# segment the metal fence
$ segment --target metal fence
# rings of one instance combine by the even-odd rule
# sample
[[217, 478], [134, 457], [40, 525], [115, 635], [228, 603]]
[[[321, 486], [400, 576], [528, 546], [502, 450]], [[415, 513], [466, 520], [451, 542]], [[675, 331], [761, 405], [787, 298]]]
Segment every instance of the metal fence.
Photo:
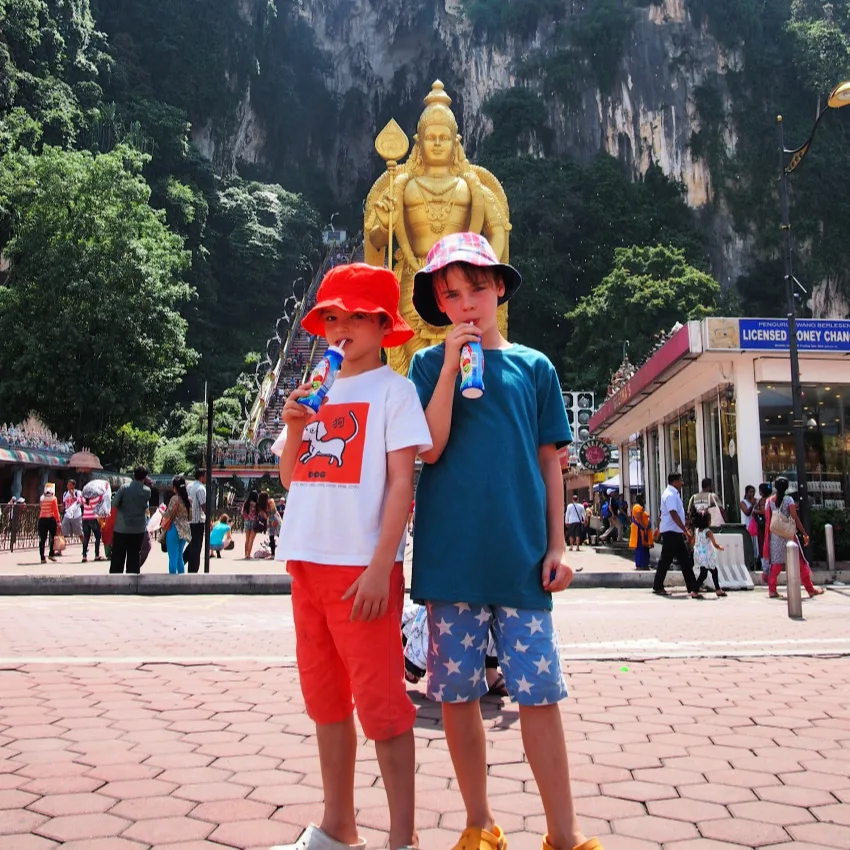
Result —
[[[0, 552], [27, 549], [34, 549], [38, 547], [38, 522], [41, 506], [21, 503], [12, 505], [8, 504], [0, 506]], [[229, 507], [213, 509], [211, 522], [214, 524], [222, 513], [228, 513], [233, 532], [244, 532], [244, 523], [240, 504]], [[67, 539], [68, 545], [74, 541]]]
[[30, 549], [38, 546], [38, 533], [37, 528], [40, 509], [40, 505], [20, 504], [4, 504], [0, 510], [0, 551], [12, 551], [16, 549]]

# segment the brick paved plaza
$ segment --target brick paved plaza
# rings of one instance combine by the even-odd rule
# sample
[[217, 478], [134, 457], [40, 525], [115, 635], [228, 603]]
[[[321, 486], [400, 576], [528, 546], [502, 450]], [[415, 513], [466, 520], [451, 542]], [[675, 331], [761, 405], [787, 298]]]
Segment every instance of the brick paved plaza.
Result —
[[[313, 726], [304, 714], [295, 667], [290, 601], [287, 597], [31, 598], [0, 598], [0, 850], [113, 850], [261, 848], [294, 839], [306, 821], [320, 816], [321, 794]], [[762, 590], [702, 601], [656, 599], [644, 591], [574, 590], [558, 598], [556, 613], [571, 698], [561, 705], [573, 766], [573, 788], [586, 832], [602, 835], [606, 850], [850, 849], [850, 594], [838, 587], [804, 606], [804, 622], [788, 621], [783, 603], [770, 603]], [[539, 850], [543, 820], [532, 774], [523, 759], [515, 706], [488, 699], [484, 707], [490, 742], [489, 770], [493, 804], [513, 850]], [[417, 723], [420, 844], [426, 850], [452, 847], [465, 822], [436, 707], [424, 699], [421, 686], [410, 690], [420, 710]], [[384, 847], [388, 823], [374, 749], [364, 743], [357, 773], [359, 820], [370, 847]]]

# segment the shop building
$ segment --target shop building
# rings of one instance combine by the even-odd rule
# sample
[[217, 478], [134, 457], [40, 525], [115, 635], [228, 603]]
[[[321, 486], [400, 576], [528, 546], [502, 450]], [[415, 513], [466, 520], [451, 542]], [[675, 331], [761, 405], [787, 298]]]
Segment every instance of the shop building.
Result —
[[[710, 318], [682, 326], [594, 415], [589, 426], [594, 436], [606, 438], [619, 447], [621, 488], [627, 492], [631, 485], [629, 457], [637, 457], [649, 508], [656, 517], [668, 473], [682, 472], [686, 499], [699, 490], [702, 478], [710, 477], [731, 521], [740, 521], [739, 503], [745, 486], [768, 482], [783, 474], [796, 488], [796, 458], [791, 395], [787, 321], [774, 319]], [[850, 499], [850, 320], [798, 320], [798, 344], [805, 424], [806, 464], [812, 508], [846, 508]]]

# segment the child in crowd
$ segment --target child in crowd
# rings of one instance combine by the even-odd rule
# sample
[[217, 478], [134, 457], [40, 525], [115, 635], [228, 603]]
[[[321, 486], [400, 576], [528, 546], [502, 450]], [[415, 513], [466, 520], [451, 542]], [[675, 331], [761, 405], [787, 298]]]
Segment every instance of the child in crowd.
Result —
[[[430, 250], [425, 268], [415, 275], [413, 303], [422, 320], [436, 326], [454, 325], [443, 344], [417, 352], [410, 373], [425, 410], [434, 448], [420, 453], [424, 464], [416, 494], [417, 532], [414, 543], [413, 598], [427, 602], [431, 643], [427, 660], [429, 697], [442, 702], [446, 740], [467, 814], [467, 825], [456, 848], [467, 850], [505, 850], [507, 842], [493, 815], [487, 793], [486, 741], [479, 700], [486, 691], [485, 656], [492, 631], [510, 697], [518, 702], [526, 755], [540, 790], [548, 831], [542, 842], [543, 850], [601, 850], [601, 843], [581, 833], [572, 799], [566, 744], [557, 702], [567, 696], [551, 614], [553, 593], [567, 588], [574, 573], [565, 561], [564, 495], [558, 448], [573, 440], [557, 375], [548, 358], [533, 349], [508, 343], [499, 330], [497, 308], [514, 294], [522, 281], [516, 269], [500, 263], [487, 240], [471, 232], [444, 237]], [[477, 340], [484, 348], [484, 394], [479, 399], [464, 399], [459, 390], [459, 362], [462, 345]]]
[[221, 554], [222, 550], [229, 550], [233, 549], [235, 545], [232, 536], [229, 514], [223, 513], [212, 527], [210, 531], [210, 550], [215, 553], [217, 558], [221, 560]]
[[299, 675], [307, 713], [315, 721], [324, 789], [324, 813], [321, 826], [310, 824], [290, 850], [336, 850], [364, 846], [356, 825], [353, 783], [358, 735], [352, 718], [355, 706], [365, 736], [374, 740], [390, 811], [390, 850], [417, 845], [414, 821], [414, 707], [406, 692], [400, 627], [404, 592], [403, 559], [408, 511], [413, 495], [415, 454], [431, 448], [430, 434], [414, 386], [381, 363], [381, 348], [405, 344], [414, 334], [399, 313], [399, 284], [391, 271], [358, 263], [334, 267], [320, 284], [316, 305], [301, 321], [311, 334], [323, 334], [332, 346], [344, 345], [344, 362], [318, 415], [297, 401], [312, 392], [306, 385], [295, 390], [283, 408], [284, 430], [272, 449], [280, 458], [280, 480], [289, 493], [276, 558], [285, 561], [292, 578], [292, 601]]
[[717, 543], [714, 533], [710, 529], [711, 521], [711, 514], [706, 510], [695, 512], [692, 516], [693, 525], [695, 532], [694, 551], [694, 565], [700, 569], [696, 589], [699, 594], [710, 571], [717, 597], [726, 597], [726, 593], [720, 586], [718, 572], [718, 565], [716, 551], [724, 551], [724, 547]]

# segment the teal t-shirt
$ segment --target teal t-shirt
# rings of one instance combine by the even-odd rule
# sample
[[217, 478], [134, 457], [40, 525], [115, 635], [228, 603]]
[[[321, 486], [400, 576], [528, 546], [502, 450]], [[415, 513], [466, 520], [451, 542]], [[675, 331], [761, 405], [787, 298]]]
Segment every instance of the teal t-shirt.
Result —
[[222, 546], [227, 533], [231, 530], [230, 526], [225, 523], [217, 523], [210, 529], [210, 546]]
[[[484, 395], [478, 399], [464, 399], [456, 384], [450, 436], [439, 462], [423, 466], [416, 492], [416, 533], [413, 552], [412, 598], [421, 601], [441, 601], [535, 609], [552, 609], [551, 595], [543, 589], [540, 568], [548, 546], [546, 489], [539, 466], [538, 448], [546, 444], [565, 445], [573, 440], [558, 379], [552, 363], [539, 351], [515, 344], [506, 350], [484, 350]], [[416, 353], [409, 372], [424, 408], [429, 403], [446, 355], [442, 344]]]

